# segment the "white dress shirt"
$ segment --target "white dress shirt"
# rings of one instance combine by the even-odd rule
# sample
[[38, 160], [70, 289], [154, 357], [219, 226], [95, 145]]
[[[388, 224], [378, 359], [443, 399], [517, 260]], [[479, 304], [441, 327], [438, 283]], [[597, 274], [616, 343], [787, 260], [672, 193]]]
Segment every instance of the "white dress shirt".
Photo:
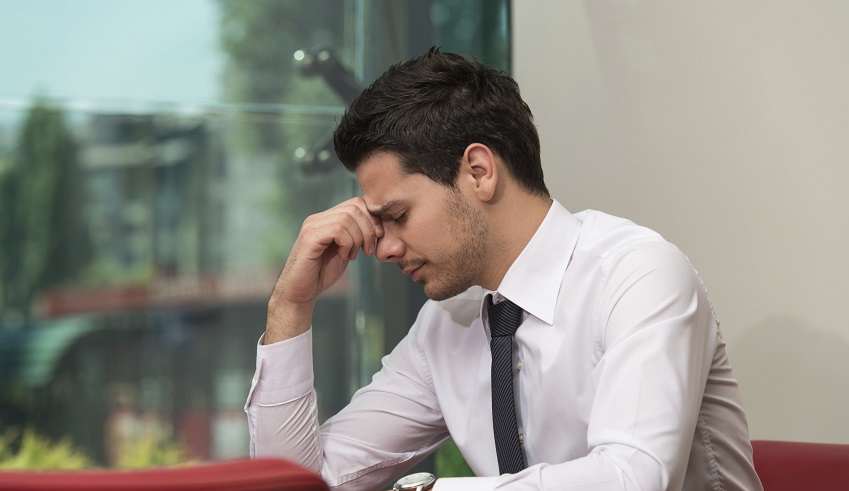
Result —
[[[426, 302], [406, 337], [382, 360], [383, 365], [370, 384], [356, 392], [348, 406], [319, 427], [313, 381], [311, 330], [292, 339], [257, 348], [257, 369], [246, 404], [253, 456], [277, 456], [292, 459], [320, 473], [333, 489], [374, 490], [386, 485], [434, 450], [450, 435], [477, 477], [438, 479], [435, 490], [761, 490], [754, 468], [746, 420], [717, 321], [700, 278], [684, 254], [654, 231], [592, 209], [573, 215], [555, 200], [541, 225], [506, 274], [495, 293], [476, 287], [448, 300]], [[484, 301], [487, 294], [510, 299], [526, 312], [514, 340], [516, 409], [528, 465], [521, 473], [499, 475], [492, 425], [489, 338]]]

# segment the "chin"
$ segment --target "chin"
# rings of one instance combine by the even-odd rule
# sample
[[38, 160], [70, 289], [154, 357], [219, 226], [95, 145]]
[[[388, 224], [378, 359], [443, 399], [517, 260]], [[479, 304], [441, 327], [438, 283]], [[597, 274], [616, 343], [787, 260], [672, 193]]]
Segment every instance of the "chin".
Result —
[[424, 287], [424, 292], [427, 297], [432, 300], [437, 301], [445, 300], [455, 296], [467, 290], [470, 287], [456, 284], [452, 285], [437, 285], [425, 282]]

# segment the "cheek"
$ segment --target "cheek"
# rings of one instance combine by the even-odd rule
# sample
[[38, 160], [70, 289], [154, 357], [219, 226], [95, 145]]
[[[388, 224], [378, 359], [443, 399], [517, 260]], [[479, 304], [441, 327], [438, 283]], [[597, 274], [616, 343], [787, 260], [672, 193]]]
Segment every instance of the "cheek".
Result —
[[436, 234], [429, 236], [426, 240], [425, 245], [426, 249], [422, 251], [436, 262], [449, 262], [458, 256], [458, 252], [462, 247], [462, 237], [451, 231], [447, 230], [443, 230]]
[[404, 242], [411, 256], [433, 262], [439, 262], [440, 258], [450, 256], [452, 251], [456, 248], [456, 237], [452, 237], [453, 232], [450, 227], [445, 226], [445, 223], [431, 223], [425, 222], [417, 223], [410, 221], [404, 228], [400, 236]]

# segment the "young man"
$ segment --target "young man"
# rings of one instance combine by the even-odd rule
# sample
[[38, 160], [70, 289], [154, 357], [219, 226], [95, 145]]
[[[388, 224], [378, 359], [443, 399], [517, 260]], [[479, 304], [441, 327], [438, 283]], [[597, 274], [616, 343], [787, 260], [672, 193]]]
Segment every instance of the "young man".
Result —
[[[666, 490], [756, 490], [762, 488], [753, 467], [746, 421], [717, 322], [701, 281], [686, 257], [657, 233], [629, 221], [591, 210], [573, 214], [551, 198], [543, 180], [538, 137], [530, 112], [512, 78], [457, 55], [434, 51], [392, 67], [352, 103], [335, 132], [335, 147], [340, 160], [355, 173], [363, 194], [305, 220], [268, 303], [267, 328], [258, 350], [257, 370], [246, 405], [254, 455], [286, 457], [318, 471], [333, 488], [372, 490], [387, 484], [452, 436], [478, 478], [437, 478], [434, 489]], [[338, 279], [358, 251], [396, 264], [422, 286], [429, 299], [408, 334], [386, 358], [370, 384], [358, 391], [345, 409], [318, 427], [313, 378], [310, 326], [316, 297]], [[413, 476], [403, 486], [431, 486], [432, 477]]]

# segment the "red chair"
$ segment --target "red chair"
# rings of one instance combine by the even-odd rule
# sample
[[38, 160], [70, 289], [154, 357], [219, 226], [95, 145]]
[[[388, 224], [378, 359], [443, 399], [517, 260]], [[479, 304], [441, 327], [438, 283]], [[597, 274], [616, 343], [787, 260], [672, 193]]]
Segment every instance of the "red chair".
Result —
[[119, 491], [306, 491], [328, 491], [328, 487], [318, 475], [302, 467], [288, 461], [276, 459], [244, 459], [178, 467], [132, 471], [114, 470], [50, 471], [0, 471], [0, 490], [31, 491]]
[[761, 480], [765, 491], [794, 491], [805, 490], [828, 491], [849, 491], [849, 445], [756, 440], [752, 442], [755, 469]]

